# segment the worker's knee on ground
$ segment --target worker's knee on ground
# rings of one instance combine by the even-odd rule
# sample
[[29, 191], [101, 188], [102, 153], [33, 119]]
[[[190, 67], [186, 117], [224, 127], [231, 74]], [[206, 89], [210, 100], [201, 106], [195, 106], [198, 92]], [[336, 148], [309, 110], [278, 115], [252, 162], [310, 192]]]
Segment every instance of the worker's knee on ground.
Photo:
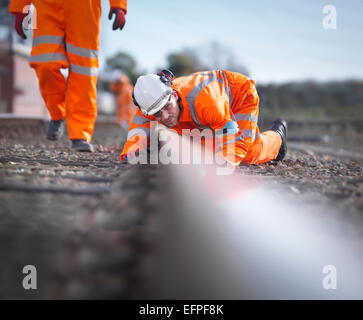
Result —
[[260, 164], [268, 162], [272, 160], [275, 160], [278, 154], [282, 142], [281, 137], [279, 134], [271, 130], [268, 130], [261, 133], [260, 138], [256, 139], [253, 144], [249, 147], [246, 156], [242, 162], [248, 164]]

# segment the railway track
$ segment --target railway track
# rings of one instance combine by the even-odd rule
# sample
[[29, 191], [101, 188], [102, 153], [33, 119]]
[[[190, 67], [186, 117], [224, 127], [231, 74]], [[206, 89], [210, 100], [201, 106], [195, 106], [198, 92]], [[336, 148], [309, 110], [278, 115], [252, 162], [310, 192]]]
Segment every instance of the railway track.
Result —
[[[176, 268], [180, 256], [178, 252], [185, 254], [190, 260], [183, 262], [189, 272], [191, 267], [199, 264], [198, 255], [184, 246], [187, 241], [190, 223], [194, 225], [190, 239], [199, 240], [198, 231], [203, 231], [206, 215], [198, 217], [198, 212], [205, 210], [207, 200], [191, 208], [190, 194], [194, 188], [202, 188], [197, 180], [188, 187], [186, 181], [191, 174], [175, 168], [179, 176], [173, 175], [168, 166], [150, 165], [126, 165], [119, 162], [119, 153], [126, 134], [111, 121], [103, 119], [97, 123], [93, 141], [96, 152], [92, 154], [75, 154], [71, 149], [66, 137], [54, 143], [44, 139], [45, 119], [0, 118], [0, 260], [5, 261], [0, 270], [0, 298], [42, 299], [145, 298], [214, 298], [219, 295], [210, 295], [205, 282], [195, 281], [196, 274], [202, 279], [204, 273], [202, 267], [194, 274]], [[362, 170], [361, 165], [350, 162], [336, 171], [324, 168], [331, 163], [329, 159], [323, 165], [318, 161], [312, 166], [309, 160], [300, 160], [302, 156], [320, 159], [318, 154], [311, 155], [292, 150], [284, 165], [241, 167], [236, 171], [236, 175], [242, 175], [254, 183], [265, 185], [298, 198], [300, 204], [304, 202], [303, 179], [299, 175], [295, 178], [289, 173], [302, 171], [306, 168], [313, 172], [326, 172], [329, 179], [337, 174], [345, 172], [353, 188], [347, 198], [340, 198], [339, 202], [360, 200]], [[22, 286], [22, 268], [26, 265], [35, 265], [38, 271], [38, 290], [24, 290]], [[361, 232], [362, 220], [359, 203], [352, 205], [348, 202], [347, 207], [353, 208], [345, 228], [356, 235]], [[237, 290], [231, 291], [223, 283], [220, 279], [210, 284], [231, 298], [248, 298], [248, 294]], [[205, 281], [217, 276], [221, 268], [211, 268]], [[211, 243], [219, 240], [226, 241], [225, 235], [216, 239], [207, 231]], [[200, 250], [208, 249], [208, 242], [202, 242]], [[193, 284], [206, 287], [202, 290], [194, 290]], [[160, 274], [160, 265], [164, 265], [165, 277]], [[189, 216], [184, 222], [183, 207]], [[317, 199], [322, 202], [321, 189]], [[213, 224], [225, 223], [217, 220]], [[210, 262], [217, 261], [209, 256]], [[335, 213], [340, 218], [342, 213]], [[176, 221], [181, 221], [182, 228]], [[312, 200], [311, 205], [316, 206]]]
[[[110, 121], [101, 121], [96, 126], [95, 139], [97, 152], [93, 154], [74, 154], [65, 138], [53, 144], [43, 138], [46, 122], [42, 119], [0, 118], [0, 239], [0, 255], [2, 263], [0, 270], [0, 299], [44, 299], [53, 298], [62, 299], [133, 298], [145, 296], [148, 290], [145, 273], [150, 270], [142, 270], [148, 255], [147, 224], [151, 214], [157, 210], [152, 203], [147, 186], [153, 184], [156, 168], [122, 165], [118, 159], [123, 132]], [[22, 286], [22, 268], [27, 265], [33, 265], [37, 268], [38, 282], [37, 290], [26, 291]], [[97, 140], [103, 140], [104, 144], [97, 145]]]

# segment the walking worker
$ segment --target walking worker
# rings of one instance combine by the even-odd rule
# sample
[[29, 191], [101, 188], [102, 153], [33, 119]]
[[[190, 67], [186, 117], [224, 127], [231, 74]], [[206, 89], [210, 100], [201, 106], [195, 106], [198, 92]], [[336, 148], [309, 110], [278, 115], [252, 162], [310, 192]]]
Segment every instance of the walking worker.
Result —
[[116, 70], [112, 73], [109, 85], [110, 90], [115, 93], [116, 97], [116, 123], [127, 130], [132, 122], [133, 117], [135, 113], [135, 106], [132, 98], [133, 86], [129, 78], [125, 74], [118, 70]]
[[[176, 78], [167, 69], [157, 74], [150, 74], [139, 77], [135, 85], [133, 93], [134, 103], [138, 109], [129, 130], [127, 139], [120, 157], [123, 162], [135, 158], [138, 153], [148, 142], [150, 134], [150, 121], [158, 121], [181, 135], [183, 129], [211, 129], [214, 134], [221, 133], [225, 135], [222, 145], [218, 147], [220, 153], [231, 165], [236, 166], [241, 163], [248, 164], [259, 164], [274, 160], [280, 161], [285, 157], [287, 150], [286, 138], [287, 126], [285, 121], [280, 119], [275, 120], [269, 130], [260, 133], [257, 123], [259, 110], [259, 98], [253, 80], [242, 74], [225, 70], [218, 70], [203, 72], [197, 72], [187, 76]], [[231, 143], [233, 143], [233, 154], [226, 152]]]
[[[72, 142], [72, 148], [77, 151], [94, 152], [91, 143], [95, 121], [97, 116], [96, 93], [96, 87], [98, 71], [98, 58], [101, 6], [101, 0], [10, 0], [9, 10], [15, 17], [15, 29], [21, 38], [26, 38], [23, 28], [23, 21], [29, 10], [30, 3], [34, 4], [34, 21], [36, 18], [36, 27], [33, 31], [33, 41], [30, 62], [30, 66], [35, 69], [39, 82], [40, 91], [50, 114], [51, 120], [46, 131], [46, 135], [49, 140], [57, 140], [62, 136], [66, 121], [69, 137]], [[113, 30], [124, 28], [127, 6], [127, 0], [110, 0], [109, 20], [114, 16]], [[59, 70], [63, 68], [69, 68], [69, 73], [67, 81]]]

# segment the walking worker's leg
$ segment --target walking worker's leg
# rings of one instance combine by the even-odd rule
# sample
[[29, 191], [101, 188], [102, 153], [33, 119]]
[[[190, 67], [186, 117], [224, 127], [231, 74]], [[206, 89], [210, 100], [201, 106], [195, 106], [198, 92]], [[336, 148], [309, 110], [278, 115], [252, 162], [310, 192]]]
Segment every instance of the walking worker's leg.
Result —
[[59, 70], [59, 67], [57, 67], [52, 63], [48, 65], [46, 64], [38, 65], [35, 69], [39, 82], [40, 91], [51, 118], [53, 120], [60, 120], [64, 118], [66, 114], [65, 107], [65, 95], [66, 83], [64, 77]]
[[66, 107], [67, 115], [66, 117], [67, 127], [70, 139], [84, 139], [90, 142], [92, 138], [97, 112], [96, 96], [97, 90], [96, 85], [97, 81], [98, 67], [99, 29], [99, 25], [101, 13], [101, 7], [100, 0], [93, 0], [73, 1], [65, 0], [66, 24], [66, 47], [68, 60], [70, 64], [70, 69], [67, 86], [66, 101]]
[[64, 32], [63, 28], [64, 22], [64, 15], [62, 1], [55, 1], [51, 3], [37, 0], [39, 1], [33, 1], [35, 6], [37, 18], [37, 28], [33, 30], [33, 43], [30, 61], [30, 66], [35, 69], [39, 82], [40, 91], [50, 114], [51, 119], [55, 120], [59, 120], [65, 117], [65, 98], [66, 82], [64, 77], [61, 73], [59, 69], [68, 67], [68, 63], [64, 46]]
[[67, 113], [66, 121], [68, 133], [71, 140], [76, 139], [84, 139], [91, 142], [94, 129], [94, 124], [97, 116], [96, 93], [97, 76], [83, 76], [75, 72], [70, 71], [67, 87], [66, 105]]

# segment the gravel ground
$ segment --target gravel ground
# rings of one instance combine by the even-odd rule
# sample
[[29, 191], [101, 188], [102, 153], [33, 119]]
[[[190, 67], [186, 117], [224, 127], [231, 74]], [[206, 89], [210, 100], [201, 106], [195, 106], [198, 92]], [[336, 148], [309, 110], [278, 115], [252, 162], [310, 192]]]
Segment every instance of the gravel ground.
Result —
[[315, 153], [309, 150], [305, 151], [299, 151], [290, 148], [286, 157], [283, 162], [239, 167], [237, 172], [249, 175], [263, 177], [263, 181], [275, 177], [278, 182], [289, 187], [289, 191], [302, 197], [314, 197], [325, 203], [341, 208], [342, 212], [350, 213], [358, 215], [363, 219], [363, 169], [360, 163], [352, 160], [346, 159], [342, 160], [330, 155]]
[[[94, 138], [95, 153], [74, 153], [66, 136], [56, 143], [44, 139], [45, 122], [24, 124], [14, 122], [8, 123], [1, 122], [0, 130], [0, 261], [7, 261], [0, 270], [0, 298], [138, 298], [153, 296], [148, 281], [151, 270], [150, 236], [155, 230], [151, 219], [160, 209], [157, 200], [162, 192], [158, 180], [158, 166], [136, 166], [120, 164], [119, 155], [126, 134], [114, 125], [100, 123], [96, 127]], [[363, 181], [362, 166], [358, 158], [344, 158], [307, 149], [290, 148], [284, 162], [240, 167], [234, 173], [250, 176], [306, 202], [334, 207], [345, 218], [358, 225], [363, 226]], [[39, 289], [27, 291], [22, 289], [22, 268], [30, 263], [38, 267]]]
[[[146, 273], [151, 271], [148, 265], [148, 254], [147, 227], [150, 216], [158, 210], [153, 203], [152, 193], [146, 188], [139, 188], [151, 184], [151, 189], [157, 190], [155, 183], [155, 167], [140, 167], [121, 164], [119, 160], [120, 140], [125, 134], [117, 126], [106, 124], [107, 131], [102, 124], [97, 126], [94, 139], [95, 153], [74, 153], [71, 149], [66, 137], [55, 143], [46, 140], [43, 136], [45, 124], [23, 126], [0, 126], [0, 260], [4, 262], [0, 269], [0, 299], [89, 298], [139, 298], [145, 296], [148, 290]], [[37, 266], [38, 282], [38, 290], [24, 290], [22, 286], [23, 275], [22, 270], [25, 265]]]

